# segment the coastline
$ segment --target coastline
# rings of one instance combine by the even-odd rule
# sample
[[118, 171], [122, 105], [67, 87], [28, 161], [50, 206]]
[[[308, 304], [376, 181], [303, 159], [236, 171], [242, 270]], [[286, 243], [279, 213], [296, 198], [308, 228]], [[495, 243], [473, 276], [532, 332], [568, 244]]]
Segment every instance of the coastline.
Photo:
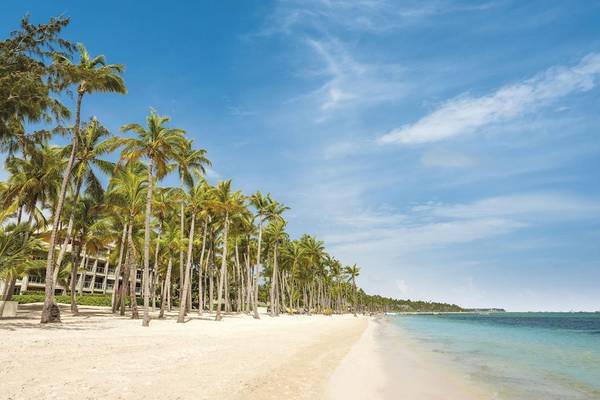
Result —
[[450, 399], [465, 400], [481, 400], [494, 398], [493, 396], [447, 365], [445, 360], [433, 356], [431, 352], [417, 343], [398, 327], [391, 324], [385, 316], [369, 320], [368, 327], [335, 371], [330, 381], [329, 392], [331, 400], [375, 399], [390, 400], [400, 397], [415, 400], [446, 400]]
[[191, 313], [187, 324], [175, 323], [176, 312], [167, 313], [167, 320], [152, 320], [150, 328], [140, 327], [139, 321], [113, 315], [104, 307], [81, 307], [81, 316], [74, 317], [65, 312], [62, 324], [40, 326], [38, 322], [39, 305], [23, 306], [17, 318], [0, 320], [0, 328], [4, 350], [0, 355], [0, 380], [6, 399], [130, 399], [142, 397], [146, 399], [326, 399], [336, 400], [369, 399], [395, 399], [399, 396], [413, 400], [438, 399], [480, 400], [492, 398], [417, 343], [385, 316], [372, 317], [345, 315], [281, 316], [274, 319], [263, 313], [260, 322], [244, 314], [226, 315], [222, 322], [213, 322], [213, 315]]

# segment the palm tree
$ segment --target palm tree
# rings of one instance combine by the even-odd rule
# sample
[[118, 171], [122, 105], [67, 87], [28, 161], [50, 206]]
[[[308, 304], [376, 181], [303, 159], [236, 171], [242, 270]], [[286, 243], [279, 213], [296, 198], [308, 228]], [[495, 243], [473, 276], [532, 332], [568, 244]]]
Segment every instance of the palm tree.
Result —
[[[1, 298], [1, 299], [7, 302], [14, 286], [12, 278], [23, 273], [26, 269], [36, 267], [43, 267], [40, 261], [35, 259], [36, 252], [42, 251], [42, 241], [34, 236], [32, 227], [28, 224], [12, 224], [5, 227], [0, 226], [0, 276], [7, 278], [13, 283], [7, 283]], [[3, 302], [0, 306], [0, 319], [2, 316], [5, 303]]]
[[[102, 197], [104, 192], [101, 183], [94, 170], [99, 169], [109, 176], [114, 169], [114, 163], [108, 161], [100, 158], [110, 152], [109, 143], [105, 138], [111, 133], [94, 117], [83, 127], [80, 139], [81, 143], [77, 153], [74, 168], [75, 187], [72, 202], [77, 204], [83, 183], [85, 183], [88, 194], [98, 199]], [[74, 214], [71, 212], [63, 243], [60, 249], [57, 259], [54, 274], [54, 284], [56, 285], [59, 270], [67, 248], [71, 240]]]
[[54, 208], [52, 229], [49, 244], [46, 269], [45, 299], [40, 323], [60, 322], [60, 312], [54, 301], [54, 284], [53, 279], [54, 255], [58, 231], [67, 188], [78, 149], [80, 129], [81, 106], [84, 95], [96, 92], [103, 92], [126, 93], [126, 88], [123, 80], [120, 75], [124, 69], [123, 65], [115, 64], [106, 64], [104, 56], [91, 57], [83, 45], [78, 44], [80, 64], [73, 64], [66, 56], [59, 54], [55, 54], [55, 65], [57, 73], [62, 81], [65, 88], [73, 84], [77, 85], [76, 115], [71, 145], [71, 151], [60, 188], [58, 200]]
[[149, 326], [149, 274], [150, 252], [150, 228], [153, 182], [161, 179], [170, 171], [169, 162], [183, 152], [188, 143], [184, 136], [185, 131], [178, 128], [168, 128], [164, 125], [169, 122], [170, 118], [166, 116], [160, 116], [152, 109], [147, 119], [147, 128], [137, 124], [128, 124], [121, 127], [122, 132], [134, 131], [139, 137], [127, 138], [120, 138], [114, 143], [123, 146], [121, 160], [129, 160], [126, 162], [134, 162], [142, 158], [147, 159], [148, 187], [146, 202], [144, 233], [144, 247], [143, 258], [144, 262], [143, 275], [144, 311], [143, 326]]
[[353, 312], [354, 316], [357, 316], [357, 292], [356, 279], [360, 274], [360, 269], [355, 263], [354, 265], [346, 267], [345, 270], [346, 274], [348, 274], [348, 281], [352, 283], [353, 289]]
[[192, 187], [189, 194], [187, 204], [189, 212], [191, 217], [190, 228], [188, 237], [187, 256], [186, 266], [184, 274], [184, 285], [183, 285], [179, 311], [177, 322], [183, 324], [185, 316], [191, 280], [192, 252], [195, 228], [195, 223], [197, 215], [205, 209], [207, 205], [208, 195], [207, 186], [202, 181]]
[[229, 225], [232, 217], [244, 208], [244, 198], [240, 191], [232, 192], [231, 185], [231, 180], [226, 180], [219, 183], [212, 191], [212, 197], [209, 202], [210, 206], [214, 210], [216, 214], [222, 217], [222, 224], [223, 247], [221, 259], [221, 266], [219, 280], [219, 284], [217, 290], [217, 311], [215, 320], [219, 321], [222, 319], [221, 308], [223, 297], [224, 286], [226, 283], [227, 265], [228, 235]]
[[[194, 184], [194, 175], [201, 176], [205, 174], [205, 166], [211, 166], [210, 162], [206, 157], [206, 150], [202, 149], [193, 149], [190, 141], [188, 141], [187, 146], [181, 149], [181, 153], [177, 154], [177, 168], [180, 180], [180, 189], [183, 190], [184, 183], [188, 188], [192, 188]], [[184, 252], [181, 248], [180, 255], [180, 303], [182, 298], [182, 291], [184, 284]], [[180, 231], [181, 237], [180, 239], [183, 243], [184, 237], [184, 200], [180, 201]], [[187, 301], [191, 300], [191, 296], [189, 296]]]
[[[136, 305], [135, 298], [135, 271], [131, 271], [129, 262], [133, 246], [132, 239], [134, 226], [137, 222], [136, 217], [141, 214], [144, 207], [148, 189], [147, 172], [146, 167], [140, 163], [131, 163], [128, 165], [118, 167], [112, 177], [106, 193], [105, 202], [109, 204], [112, 212], [117, 215], [121, 215], [123, 219], [122, 224], [127, 232], [123, 234], [125, 246], [125, 254], [123, 280], [119, 297], [120, 301], [120, 313], [124, 316], [124, 309], [127, 287], [127, 282], [130, 276], [134, 277], [132, 284], [134, 290], [130, 294], [133, 300], [132, 307]], [[115, 273], [116, 274], [115, 287], [113, 291], [117, 292], [118, 282], [121, 263], [120, 258]]]
[[262, 236], [263, 224], [268, 221], [279, 217], [287, 208], [273, 201], [269, 194], [265, 195], [258, 191], [250, 197], [250, 202], [256, 210], [256, 217], [258, 220], [258, 239], [257, 250], [256, 269], [254, 279], [254, 287], [253, 316], [256, 320], [260, 318], [258, 312], [257, 306], [258, 300], [258, 283], [259, 269], [261, 264]]
[[170, 309], [170, 296], [172, 265], [172, 261], [176, 254], [179, 252], [181, 244], [179, 240], [178, 224], [170, 219], [163, 227], [164, 229], [164, 237], [162, 240], [162, 245], [164, 257], [167, 261], [167, 268], [164, 275], [160, 308], [159, 318], [163, 318], [166, 305], [169, 304], [169, 311]]
[[34, 218], [40, 226], [45, 218], [42, 212], [43, 207], [57, 199], [57, 184], [61, 178], [61, 174], [65, 166], [64, 149], [42, 143], [39, 147], [31, 148], [24, 158], [14, 156], [6, 160], [6, 168], [10, 176], [2, 195], [2, 206], [8, 208], [12, 202], [17, 202], [19, 208], [17, 216], [17, 223], [20, 223], [23, 210], [28, 214], [30, 225]]
[[280, 217], [270, 222], [265, 231], [266, 236], [273, 249], [273, 262], [271, 279], [270, 298], [270, 307], [271, 316], [279, 316], [279, 311], [278, 290], [280, 284], [278, 278], [278, 261], [279, 253], [278, 255], [279, 247], [289, 238], [285, 230], [286, 222]]

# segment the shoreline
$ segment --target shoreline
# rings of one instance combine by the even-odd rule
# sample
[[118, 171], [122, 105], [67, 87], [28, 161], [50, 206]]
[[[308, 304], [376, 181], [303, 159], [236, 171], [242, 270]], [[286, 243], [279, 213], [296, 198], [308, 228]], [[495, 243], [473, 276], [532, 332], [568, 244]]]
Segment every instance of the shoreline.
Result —
[[413, 340], [384, 316], [373, 317], [345, 315], [323, 316], [284, 315], [274, 318], [262, 313], [260, 322], [244, 314], [226, 314], [223, 321], [215, 322], [211, 313], [200, 317], [193, 311], [185, 324], [176, 324], [176, 312], [166, 313], [166, 320], [153, 319], [149, 328], [140, 327], [138, 320], [112, 315], [107, 307], [80, 306], [81, 315], [73, 316], [64, 310], [63, 323], [44, 325], [38, 323], [40, 304], [20, 306], [19, 317], [0, 320], [0, 330], [5, 351], [0, 354], [0, 379], [7, 399], [131, 399], [143, 397], [147, 399], [307, 399], [349, 400], [356, 399], [395, 399], [400, 395], [412, 400], [429, 399], [483, 400], [491, 397]]
[[329, 387], [329, 393], [331, 400], [377, 399], [390, 400], [401, 397], [413, 400], [446, 400], [450, 399], [471, 400], [493, 399], [493, 395], [455, 370], [441, 358], [432, 356], [431, 351], [417, 343], [398, 327], [393, 325], [385, 316], [369, 320], [368, 326], [361, 337], [342, 361], [332, 376]]

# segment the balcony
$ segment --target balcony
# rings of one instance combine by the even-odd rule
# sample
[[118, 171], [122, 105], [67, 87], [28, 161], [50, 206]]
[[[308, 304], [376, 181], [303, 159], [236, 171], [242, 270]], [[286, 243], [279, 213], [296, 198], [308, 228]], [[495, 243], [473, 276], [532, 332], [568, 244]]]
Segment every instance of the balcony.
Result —
[[45, 282], [45, 277], [43, 277], [35, 275], [30, 275], [28, 279], [28, 282], [31, 283], [37, 283], [44, 284]]

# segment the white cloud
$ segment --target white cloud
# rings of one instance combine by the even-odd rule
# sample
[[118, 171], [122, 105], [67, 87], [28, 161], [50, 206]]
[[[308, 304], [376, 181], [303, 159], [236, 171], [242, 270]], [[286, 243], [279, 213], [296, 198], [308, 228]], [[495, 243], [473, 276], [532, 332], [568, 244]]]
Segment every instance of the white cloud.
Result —
[[508, 217], [526, 219], [533, 217], [542, 216], [556, 220], [557, 219], [596, 216], [600, 215], [600, 201], [587, 199], [563, 194], [551, 193], [533, 193], [489, 198], [466, 204], [430, 206], [427, 212], [437, 217], [469, 219], [487, 217]]
[[487, 198], [469, 203], [448, 205], [429, 203], [412, 207], [409, 213], [399, 213], [391, 211], [356, 211], [341, 215], [334, 216], [333, 221], [336, 225], [336, 233], [323, 236], [327, 244], [332, 246], [333, 250], [346, 254], [350, 253], [355, 256], [359, 253], [365, 251], [378, 254], [387, 254], [393, 257], [413, 251], [471, 242], [505, 234], [529, 227], [555, 221], [572, 220], [579, 220], [583, 218], [596, 218], [600, 216], [600, 201], [561, 194], [545, 193], [535, 193]]
[[339, 40], [331, 39], [326, 40], [306, 39], [307, 43], [317, 56], [322, 67], [317, 73], [326, 77], [326, 81], [308, 96], [315, 100], [322, 114], [329, 113], [346, 106], [370, 104], [396, 99], [403, 96], [406, 91], [401, 79], [404, 68], [396, 64], [382, 64], [364, 63], [357, 60]]
[[436, 142], [452, 137], [472, 132], [491, 124], [510, 120], [541, 108], [558, 99], [574, 93], [591, 90], [596, 84], [596, 79], [600, 72], [600, 54], [593, 53], [583, 58], [577, 65], [570, 67], [554, 67], [523, 82], [503, 87], [488, 95], [480, 97], [472, 97], [464, 95], [443, 104], [436, 110], [416, 122], [393, 130], [379, 138], [379, 143], [384, 144], [391, 143], [408, 144]]
[[474, 5], [467, 2], [463, 3], [455, 1], [439, 0], [426, 2], [418, 1], [404, 1], [401, 5], [398, 1], [390, 0], [286, 0], [278, 1], [274, 11], [267, 20], [267, 25], [259, 34], [268, 35], [276, 33], [291, 34], [300, 29], [309, 28], [322, 31], [324, 25], [334, 29], [373, 33], [383, 33], [419, 23], [432, 17], [457, 12], [467, 12], [487, 10], [491, 7], [491, 3], [478, 4]]

